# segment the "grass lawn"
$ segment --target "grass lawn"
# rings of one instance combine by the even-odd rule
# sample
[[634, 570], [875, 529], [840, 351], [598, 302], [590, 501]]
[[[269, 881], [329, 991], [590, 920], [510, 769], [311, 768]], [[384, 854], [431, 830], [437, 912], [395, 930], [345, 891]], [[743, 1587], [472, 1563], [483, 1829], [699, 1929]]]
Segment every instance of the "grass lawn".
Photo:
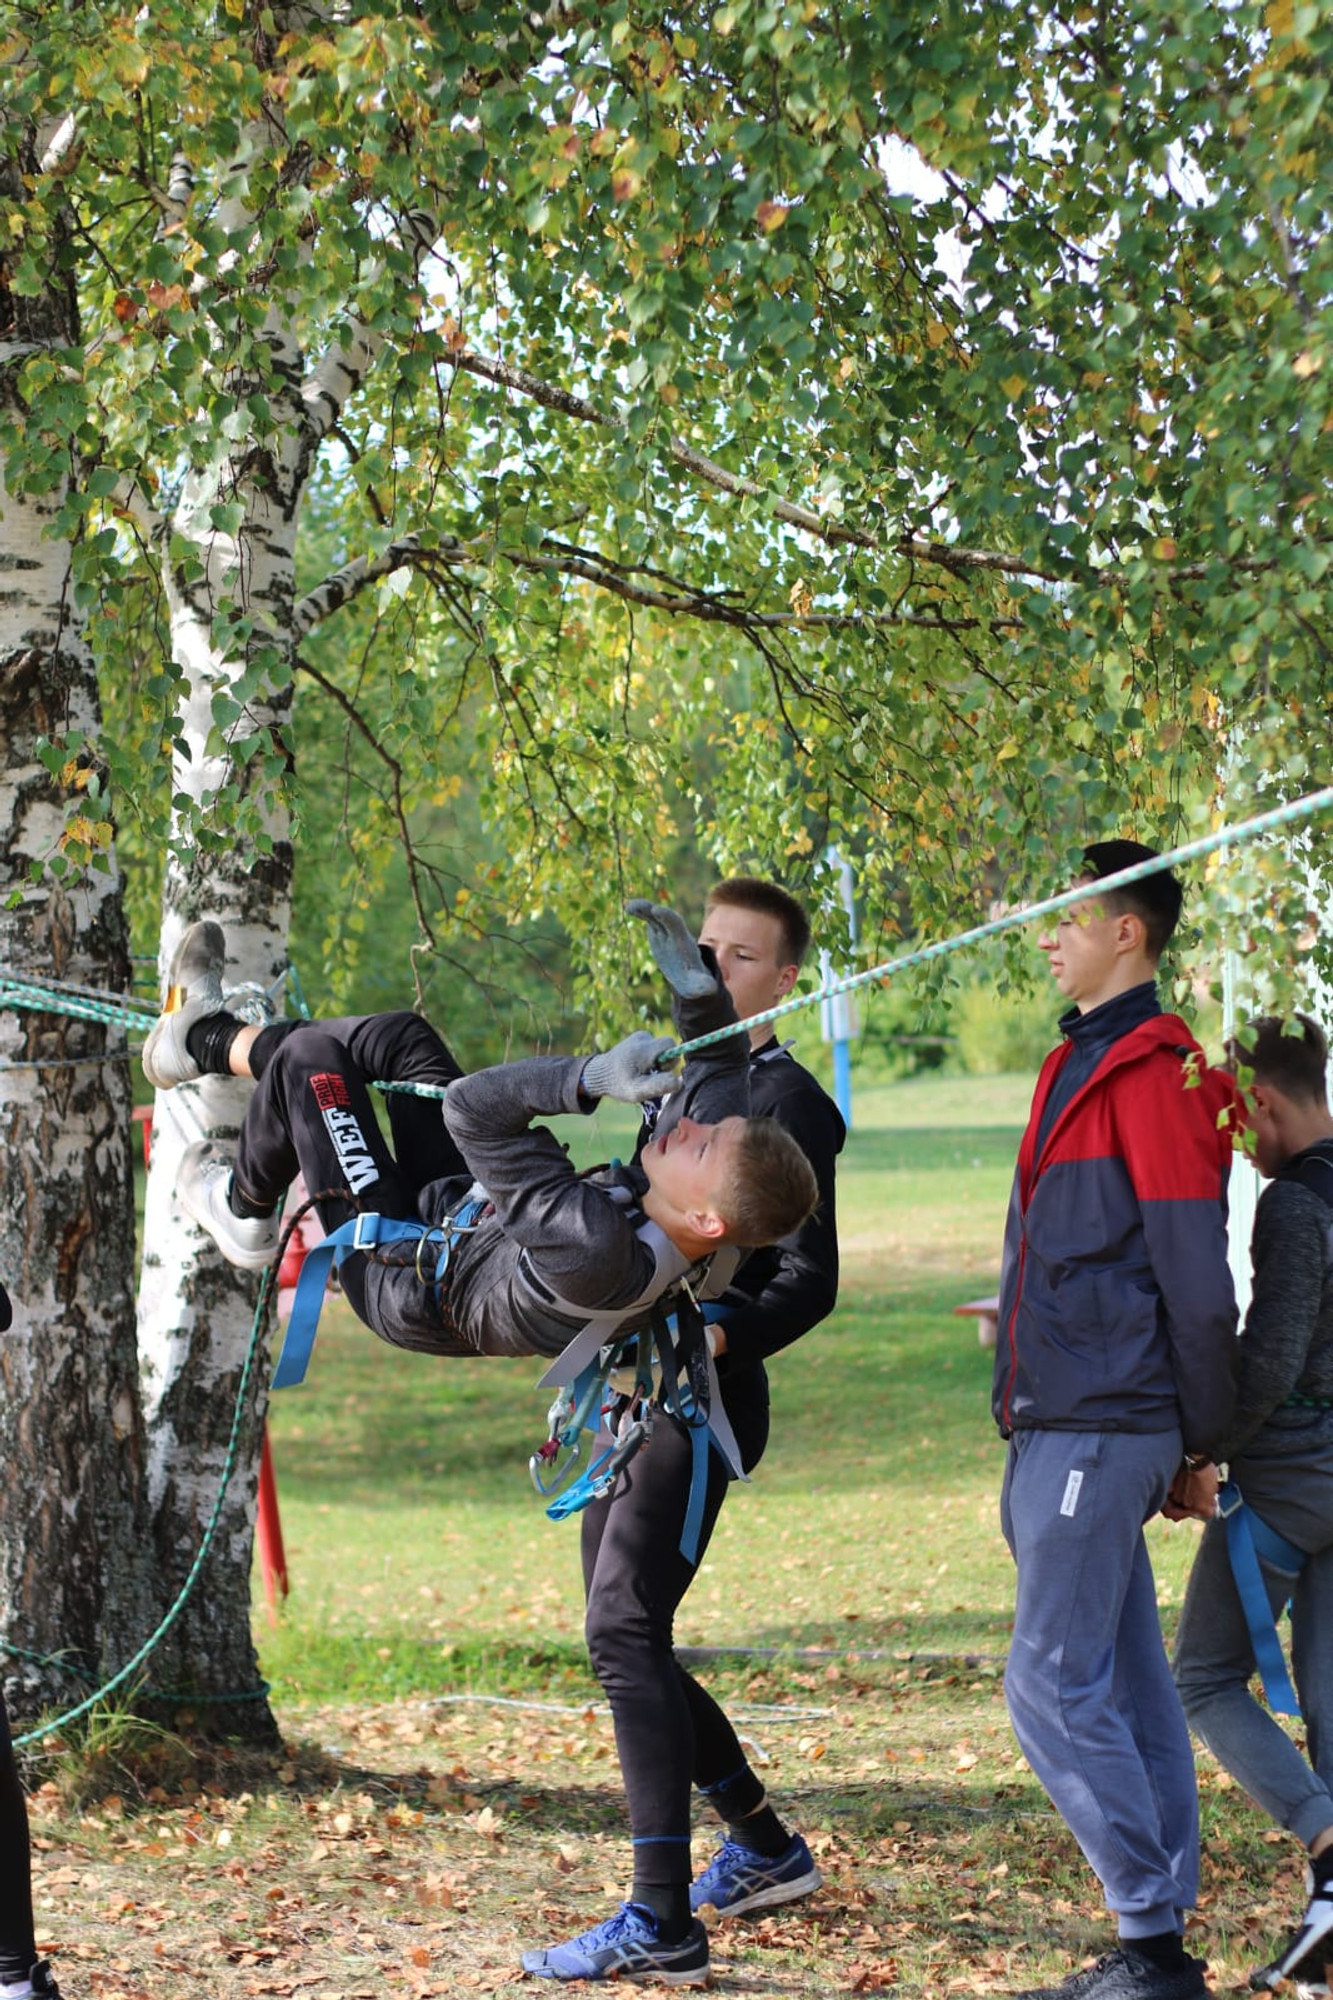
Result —
[[[606, 1913], [625, 1889], [627, 1852], [611, 1733], [581, 1648], [576, 1524], [549, 1524], [525, 1472], [546, 1417], [534, 1362], [443, 1362], [388, 1350], [336, 1306], [327, 1311], [308, 1384], [276, 1399], [271, 1424], [293, 1593], [276, 1628], [256, 1595], [255, 1636], [288, 1746], [285, 1755], [188, 1769], [165, 1752], [152, 1770], [107, 1751], [113, 1794], [82, 1805], [72, 1777], [55, 1775], [35, 1797], [40, 1936], [58, 1949], [65, 1990], [109, 2000], [265, 1995], [327, 2000], [537, 1991], [514, 1975], [518, 1948], [571, 1933]], [[996, 1288], [1001, 1225], [1029, 1081], [999, 1077], [922, 1080], [860, 1093], [840, 1177], [843, 1295], [831, 1321], [773, 1365], [773, 1442], [751, 1486], [734, 1492], [679, 1623], [678, 1638], [754, 1739], [778, 1804], [812, 1839], [827, 1885], [806, 1903], [714, 1933], [714, 1973], [720, 1991], [795, 2000], [835, 1993], [1001, 1992], [1062, 1973], [1106, 1943], [1107, 1925], [1088, 1873], [1015, 1749], [1001, 1698], [1012, 1580], [995, 1513], [1003, 1456], [989, 1416], [990, 1358], [953, 1306]], [[1201, 1771], [1208, 1867], [1197, 1932], [1219, 1992], [1235, 1989], [1300, 1903], [1297, 1853], [1205, 1762]], [[1150, 1531], [1165, 1623], [1172, 1624], [1198, 1531], [1159, 1523]], [[572, 1131], [585, 1158], [629, 1150], [628, 1124]], [[713, 1844], [699, 1813], [698, 1857]]]

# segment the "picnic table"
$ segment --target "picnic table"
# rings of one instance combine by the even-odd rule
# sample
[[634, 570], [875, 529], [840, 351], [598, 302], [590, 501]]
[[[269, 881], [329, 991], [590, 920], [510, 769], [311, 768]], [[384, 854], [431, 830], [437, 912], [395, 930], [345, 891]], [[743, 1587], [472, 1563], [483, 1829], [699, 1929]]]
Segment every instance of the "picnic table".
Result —
[[978, 1344], [985, 1349], [993, 1349], [997, 1343], [999, 1302], [998, 1295], [986, 1298], [975, 1299], [956, 1306], [953, 1310], [955, 1316], [970, 1316], [976, 1318]]

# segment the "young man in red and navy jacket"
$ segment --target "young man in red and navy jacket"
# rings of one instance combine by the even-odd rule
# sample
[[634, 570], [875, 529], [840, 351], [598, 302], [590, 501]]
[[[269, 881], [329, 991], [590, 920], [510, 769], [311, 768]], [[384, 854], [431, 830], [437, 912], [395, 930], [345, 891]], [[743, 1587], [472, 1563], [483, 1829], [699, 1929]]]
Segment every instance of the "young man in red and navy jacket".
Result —
[[1119, 1945], [1093, 1968], [1022, 2000], [1190, 2000], [1206, 1991], [1202, 1966], [1180, 1942], [1198, 1878], [1197, 1796], [1192, 1748], [1164, 1650], [1143, 1524], [1161, 1509], [1182, 1466], [1206, 1463], [1226, 1434], [1233, 1410], [1236, 1309], [1227, 1261], [1225, 1192], [1231, 1151], [1231, 1079], [1210, 1068], [1184, 1021], [1160, 1009], [1155, 967], [1180, 915], [1181, 887], [1165, 870], [1125, 889], [1098, 896], [1096, 881], [1153, 855], [1138, 843], [1116, 840], [1089, 846], [1079, 878], [1090, 890], [1040, 942], [1058, 989], [1073, 1005], [1059, 1022], [1065, 1039], [1042, 1066], [1020, 1155], [1005, 1233], [993, 1408], [1009, 1447], [1001, 1504], [1002, 1526], [1018, 1569], [1015, 1622], [1004, 1686], [1020, 1747], [1089, 1860], [1118, 1919]]

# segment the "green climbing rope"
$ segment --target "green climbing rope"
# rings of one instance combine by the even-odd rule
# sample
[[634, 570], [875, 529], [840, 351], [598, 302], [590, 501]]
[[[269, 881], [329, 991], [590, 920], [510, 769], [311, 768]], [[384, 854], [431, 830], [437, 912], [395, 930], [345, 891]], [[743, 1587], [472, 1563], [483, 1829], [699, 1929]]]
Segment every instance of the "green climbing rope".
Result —
[[[13, 1739], [16, 1749], [41, 1741], [85, 1715], [130, 1681], [180, 1616], [203, 1569], [219, 1525], [239, 1445], [249, 1383], [262, 1333], [275, 1265], [263, 1273], [254, 1318], [238, 1384], [236, 1400], [216, 1501], [194, 1558], [176, 1598], [158, 1625], [122, 1668], [80, 1702], [38, 1727]], [[228, 1697], [235, 1700], [259, 1698], [259, 1690]]]

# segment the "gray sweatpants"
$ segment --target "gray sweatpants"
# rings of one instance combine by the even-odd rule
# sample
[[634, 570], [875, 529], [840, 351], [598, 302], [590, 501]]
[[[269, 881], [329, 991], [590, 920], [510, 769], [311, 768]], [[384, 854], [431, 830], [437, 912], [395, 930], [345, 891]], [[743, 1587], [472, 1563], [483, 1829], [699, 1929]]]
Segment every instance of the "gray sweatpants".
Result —
[[1249, 1690], [1256, 1666], [1247, 1625], [1232, 1574], [1222, 1521], [1207, 1524], [1189, 1582], [1177, 1636], [1174, 1672], [1186, 1713], [1197, 1735], [1263, 1810], [1306, 1845], [1333, 1824], [1333, 1456], [1326, 1448], [1299, 1456], [1238, 1460], [1230, 1471], [1246, 1500], [1278, 1535], [1311, 1553], [1296, 1579], [1259, 1559], [1274, 1610], [1290, 1595], [1292, 1671], [1307, 1733], [1308, 1763], [1282, 1726]]
[[1160, 1509], [1182, 1455], [1180, 1431], [1162, 1433], [1019, 1431], [1011, 1439], [1001, 1502], [1001, 1523], [1018, 1571], [1014, 1629], [1004, 1683], [1010, 1716], [1022, 1750], [1097, 1875], [1124, 1939], [1180, 1930], [1198, 1886], [1198, 1818], [1193, 1750], [1166, 1656], [1142, 1524]]

